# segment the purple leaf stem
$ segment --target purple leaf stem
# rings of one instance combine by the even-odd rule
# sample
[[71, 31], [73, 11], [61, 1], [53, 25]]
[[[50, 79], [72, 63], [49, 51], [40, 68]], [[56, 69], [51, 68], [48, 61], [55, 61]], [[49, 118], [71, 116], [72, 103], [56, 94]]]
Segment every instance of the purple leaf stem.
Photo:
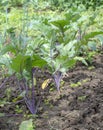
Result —
[[58, 71], [53, 75], [56, 86], [57, 90], [60, 91], [60, 82], [62, 77], [62, 73], [59, 71]]

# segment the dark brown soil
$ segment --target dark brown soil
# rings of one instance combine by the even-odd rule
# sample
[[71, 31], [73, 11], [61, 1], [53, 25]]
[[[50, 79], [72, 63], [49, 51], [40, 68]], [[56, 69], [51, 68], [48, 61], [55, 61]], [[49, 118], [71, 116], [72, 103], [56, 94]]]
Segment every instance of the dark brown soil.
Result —
[[[87, 67], [81, 64], [78, 64], [74, 69], [69, 72], [68, 71], [68, 76], [64, 77], [62, 83], [61, 88], [61, 92], [59, 93], [55, 90], [49, 92], [42, 103], [39, 109], [38, 113], [38, 117], [33, 121], [36, 126], [36, 130], [103, 130], [103, 55], [95, 56], [95, 57], [93, 61], [92, 66]], [[29, 113], [24, 103], [22, 102], [18, 103], [18, 105], [24, 110], [18, 115], [14, 115], [15, 113], [17, 114], [15, 111], [15, 103], [2, 106], [0, 106], [0, 113], [8, 113], [9, 115], [5, 115], [4, 117], [0, 117], [0, 130], [19, 130], [18, 125], [24, 120], [28, 119], [28, 113]], [[0, 95], [4, 98], [3, 93], [6, 87], [2, 87], [0, 91]], [[13, 89], [14, 95], [12, 93], [12, 97], [16, 97], [17, 90]], [[11, 117], [10, 114], [13, 114]], [[16, 83], [11, 83], [14, 84]]]

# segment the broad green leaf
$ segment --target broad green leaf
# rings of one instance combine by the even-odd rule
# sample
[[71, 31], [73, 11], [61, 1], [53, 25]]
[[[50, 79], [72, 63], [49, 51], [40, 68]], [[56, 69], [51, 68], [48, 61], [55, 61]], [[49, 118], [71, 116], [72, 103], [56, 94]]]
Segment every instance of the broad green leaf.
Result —
[[32, 61], [31, 57], [28, 56], [25, 60], [24, 63], [24, 68], [28, 71], [26, 72], [31, 72], [32, 66]]
[[92, 32], [88, 34], [87, 33], [84, 37], [87, 42], [90, 38], [93, 38], [98, 35], [101, 34], [103, 34], [103, 32], [101, 31], [97, 32]]
[[23, 70], [26, 66], [25, 61], [30, 57], [28, 56], [23, 56], [22, 54], [18, 54], [14, 59], [12, 59], [11, 67], [15, 72], [19, 72], [19, 73], [23, 71]]
[[56, 71], [59, 70], [64, 63], [66, 60], [67, 62], [68, 57], [66, 56], [58, 56], [53, 63], [54, 63], [54, 66]]
[[80, 15], [78, 13], [74, 14], [69, 12], [70, 13], [65, 14], [67, 20], [70, 22], [70, 21], [75, 22], [80, 18]]
[[6, 32], [10, 33], [14, 33], [16, 28], [12, 27], [6, 30], [8, 31]]
[[91, 50], [96, 51], [97, 47], [96, 48], [97, 43], [92, 41], [90, 41], [89, 43], [88, 41], [88, 46]]
[[33, 127], [32, 119], [26, 121], [24, 121], [20, 124], [19, 129], [20, 130], [34, 130]]
[[76, 60], [75, 59], [71, 59], [67, 61], [63, 64], [62, 63], [62, 68], [61, 66], [60, 71], [64, 73], [69, 69], [73, 67], [74, 67], [75, 63], [76, 65]]
[[47, 63], [46, 61], [39, 56], [38, 55], [34, 55], [33, 58], [32, 63], [32, 67], [40, 67], [40, 68], [44, 67]]
[[74, 40], [70, 42], [63, 47], [69, 52], [73, 47], [74, 49], [76, 42], [77, 44], [77, 40]]
[[64, 67], [69, 68], [71, 68], [75, 65], [76, 61], [75, 59], [71, 59], [69, 60], [65, 63], [64, 64], [63, 63]]
[[15, 54], [16, 51], [13, 45], [11, 44], [9, 44], [5, 46], [1, 49], [0, 54], [3, 55], [8, 52], [14, 52]]
[[103, 35], [100, 35], [96, 36], [97, 40], [98, 38], [101, 44], [102, 46], [103, 44]]
[[63, 31], [63, 32], [67, 30], [68, 29], [64, 28], [67, 24], [68, 26], [68, 21], [64, 19], [60, 19], [62, 20], [51, 21], [50, 23], [57, 27], [58, 28], [62, 31]]
[[60, 71], [62, 72], [66, 71], [65, 72], [69, 69], [67, 68], [71, 68], [75, 65], [76, 61], [75, 59], [68, 59], [68, 56], [59, 56], [61, 57], [57, 57], [54, 63], [55, 67], [55, 69]]

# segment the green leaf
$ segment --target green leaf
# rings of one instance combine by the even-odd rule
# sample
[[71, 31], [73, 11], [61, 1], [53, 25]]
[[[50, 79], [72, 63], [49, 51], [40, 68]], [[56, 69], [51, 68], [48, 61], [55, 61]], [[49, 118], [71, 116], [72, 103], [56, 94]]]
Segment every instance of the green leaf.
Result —
[[101, 31], [97, 32], [92, 32], [86, 35], [84, 36], [86, 37], [84, 37], [87, 42], [88, 40], [88, 39], [92, 38], [100, 34], [103, 34], [103, 32]]
[[75, 59], [71, 59], [69, 60], [65, 63], [63, 64], [65, 68], [71, 68], [75, 65], [76, 61]]
[[75, 56], [75, 60], [80, 61], [87, 66], [88, 66], [87, 62], [86, 61], [83, 57], [78, 57], [80, 56], [76, 57]]
[[64, 32], [65, 31], [68, 29], [64, 28], [67, 24], [68, 26], [68, 21], [64, 19], [60, 19], [62, 20], [57, 20], [49, 22]]
[[14, 33], [16, 28], [12, 27], [6, 30], [8, 31], [6, 32], [10, 33]]
[[89, 43], [88, 41], [88, 46], [91, 50], [96, 51], [97, 48], [96, 45], [98, 43], [91, 41]]
[[40, 68], [44, 67], [47, 63], [46, 61], [39, 56], [38, 55], [34, 55], [33, 58], [32, 63], [32, 67], [40, 67]]
[[[59, 56], [55, 59], [54, 64], [55, 70], [57, 70], [61, 68], [61, 65], [62, 67], [65, 62], [66, 60], [67, 62], [68, 57], [66, 56]], [[65, 68], [65, 67], [64, 66], [64, 68]]]
[[76, 60], [74, 59], [71, 59], [67, 60], [63, 65], [62, 63], [62, 68], [61, 66], [60, 71], [64, 73], [65, 72], [69, 69], [73, 67], [76, 63]]
[[13, 45], [11, 44], [9, 44], [5, 46], [1, 49], [0, 54], [3, 55], [7, 53], [8, 52], [14, 52], [15, 54], [16, 51]]
[[25, 65], [23, 67], [28, 71], [26, 72], [31, 72], [32, 66], [32, 61], [31, 57], [28, 56], [25, 60]]
[[98, 38], [101, 44], [102, 46], [103, 44], [103, 35], [100, 35], [96, 36], [97, 40]]
[[23, 121], [19, 127], [19, 130], [34, 130], [33, 127], [32, 119], [25, 121]]
[[79, 13], [73, 14], [73, 12], [70, 12], [65, 14], [66, 18], [69, 22], [72, 21], [72, 22], [76, 22], [80, 17]]
[[14, 59], [12, 59], [11, 67], [15, 72], [19, 72], [19, 74], [22, 70], [23, 72], [23, 70], [26, 66], [25, 61], [26, 63], [26, 60], [31, 56], [23, 56], [22, 54], [18, 54]]
[[68, 51], [68, 52], [75, 47], [75, 45], [77, 42], [77, 40], [73, 40], [71, 41], [67, 44], [63, 47]]
[[62, 57], [57, 57], [55, 62], [54, 63], [55, 69], [61, 71], [61, 72], [65, 72], [69, 69], [67, 68], [71, 68], [75, 65], [76, 61], [75, 59], [68, 59], [68, 56], [60, 56]]
[[12, 60], [11, 67], [15, 72], [19, 72], [19, 73], [23, 71], [25, 69], [29, 72], [31, 72], [32, 67], [38, 67], [42, 68], [43, 66], [47, 64], [47, 62], [39, 56], [37, 55], [29, 56], [25, 56], [21, 54], [19, 54], [13, 59]]
[[10, 64], [11, 59], [7, 54], [0, 57], [0, 65], [2, 65], [9, 66]]

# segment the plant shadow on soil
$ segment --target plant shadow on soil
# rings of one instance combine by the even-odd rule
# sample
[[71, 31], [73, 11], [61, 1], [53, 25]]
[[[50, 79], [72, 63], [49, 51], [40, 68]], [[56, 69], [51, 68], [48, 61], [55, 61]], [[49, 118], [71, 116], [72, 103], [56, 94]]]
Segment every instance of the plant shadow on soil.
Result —
[[[77, 65], [73, 71], [68, 72], [68, 76], [64, 78], [63, 77], [64, 83], [61, 87], [61, 92], [59, 95], [56, 90], [47, 92], [45, 92], [45, 97], [39, 108], [38, 115], [36, 119], [34, 119], [34, 123], [36, 126], [36, 130], [103, 130], [103, 61], [103, 55], [99, 54], [101, 55], [95, 57], [93, 61], [92, 67], [87, 67], [81, 64]], [[20, 129], [18, 127], [22, 121], [28, 119], [28, 117], [23, 117], [28, 113], [29, 113], [24, 103], [20, 102], [18, 104], [23, 111], [19, 114], [15, 115], [15, 104], [5, 104], [4, 106], [0, 106], [0, 113], [8, 113], [9, 115], [6, 114], [4, 117], [0, 116], [0, 130], [16, 130]], [[0, 95], [4, 98], [5, 98], [5, 94], [3, 94], [6, 88], [10, 85], [14, 86], [15, 82], [15, 81], [11, 80], [11, 82], [1, 89]], [[18, 89], [13, 87], [13, 91], [12, 98], [14, 98], [18, 92]], [[70, 85], [73, 84], [78, 84], [76, 83], [81, 82], [75, 87]], [[14, 116], [9, 116], [10, 114]]]

